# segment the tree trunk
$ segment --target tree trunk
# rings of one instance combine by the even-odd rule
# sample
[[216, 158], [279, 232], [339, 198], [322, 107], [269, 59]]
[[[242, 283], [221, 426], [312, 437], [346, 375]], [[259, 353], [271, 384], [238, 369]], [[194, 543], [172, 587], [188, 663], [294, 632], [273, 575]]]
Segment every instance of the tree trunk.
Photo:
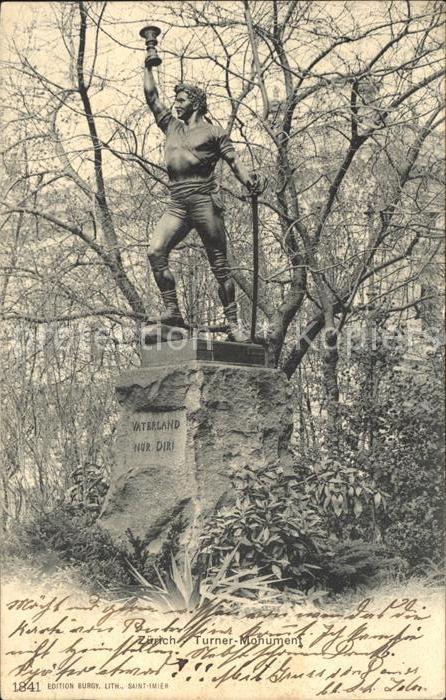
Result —
[[334, 329], [330, 329], [325, 332], [325, 343], [323, 357], [323, 385], [325, 397], [326, 417], [326, 446], [331, 451], [337, 451], [339, 447], [339, 433], [340, 429], [339, 418], [339, 397], [338, 374], [338, 361], [337, 334]]

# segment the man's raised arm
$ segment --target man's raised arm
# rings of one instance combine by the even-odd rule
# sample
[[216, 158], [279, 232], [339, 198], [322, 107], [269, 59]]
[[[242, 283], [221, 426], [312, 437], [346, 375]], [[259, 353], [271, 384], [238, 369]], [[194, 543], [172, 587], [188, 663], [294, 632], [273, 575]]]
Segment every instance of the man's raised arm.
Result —
[[170, 110], [160, 101], [158, 91], [152, 71], [152, 68], [145, 65], [144, 72], [144, 92], [147, 103], [155, 118], [157, 124], [160, 126], [160, 122], [163, 117], [170, 113]]

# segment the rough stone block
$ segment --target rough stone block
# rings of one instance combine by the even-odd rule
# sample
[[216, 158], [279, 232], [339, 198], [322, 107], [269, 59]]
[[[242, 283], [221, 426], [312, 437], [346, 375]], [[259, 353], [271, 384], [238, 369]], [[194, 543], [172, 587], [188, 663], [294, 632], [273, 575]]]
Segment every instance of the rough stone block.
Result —
[[197, 544], [202, 514], [211, 512], [220, 504], [231, 499], [230, 471], [248, 466], [255, 469], [279, 465], [286, 470], [290, 463], [289, 442], [292, 426], [288, 381], [281, 371], [266, 368], [191, 361], [172, 366], [144, 368], [127, 371], [118, 380], [116, 389], [121, 408], [115, 447], [115, 458], [110, 487], [99, 522], [114, 536], [121, 538], [128, 528], [136, 536], [151, 541], [150, 551], [158, 552], [170, 527], [175, 521], [180, 533], [180, 541], [194, 548]]

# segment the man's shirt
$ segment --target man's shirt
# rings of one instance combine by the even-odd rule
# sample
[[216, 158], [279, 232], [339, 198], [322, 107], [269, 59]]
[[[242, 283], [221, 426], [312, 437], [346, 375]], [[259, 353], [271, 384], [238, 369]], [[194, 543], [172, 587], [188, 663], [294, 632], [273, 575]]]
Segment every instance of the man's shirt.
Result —
[[190, 127], [179, 119], [174, 117], [171, 111], [166, 109], [157, 119], [157, 124], [166, 135], [165, 156], [169, 178], [173, 181], [189, 178], [207, 178], [211, 176], [219, 159], [230, 153], [235, 153], [233, 145], [225, 131], [217, 125], [207, 122], [203, 122], [197, 125]]

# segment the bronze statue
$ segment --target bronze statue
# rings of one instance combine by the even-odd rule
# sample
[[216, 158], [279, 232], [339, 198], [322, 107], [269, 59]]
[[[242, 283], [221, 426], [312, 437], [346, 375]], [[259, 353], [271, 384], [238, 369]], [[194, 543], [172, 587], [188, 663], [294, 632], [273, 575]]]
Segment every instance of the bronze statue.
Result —
[[149, 253], [151, 267], [166, 309], [159, 319], [165, 325], [183, 327], [184, 323], [179, 308], [174, 277], [168, 265], [168, 257], [172, 249], [185, 238], [192, 228], [196, 230], [204, 245], [212, 271], [217, 281], [219, 295], [229, 327], [229, 339], [241, 342], [249, 339], [249, 335], [238, 324], [234, 285], [227, 259], [227, 245], [224, 225], [222, 200], [214, 173], [217, 162], [221, 158], [229, 164], [235, 175], [251, 192], [255, 192], [258, 185], [257, 175], [249, 172], [238, 159], [230, 139], [222, 128], [212, 123], [206, 118], [207, 106], [206, 93], [197, 86], [180, 82], [175, 88], [175, 108], [177, 117], [161, 102], [152, 72], [152, 66], [160, 63], [155, 47], [159, 30], [153, 26], [142, 29], [140, 34], [145, 37], [148, 54], [145, 64], [144, 79], [144, 89], [146, 100], [159, 128], [166, 134], [166, 160], [169, 179], [170, 201], [167, 209], [153, 231]]

